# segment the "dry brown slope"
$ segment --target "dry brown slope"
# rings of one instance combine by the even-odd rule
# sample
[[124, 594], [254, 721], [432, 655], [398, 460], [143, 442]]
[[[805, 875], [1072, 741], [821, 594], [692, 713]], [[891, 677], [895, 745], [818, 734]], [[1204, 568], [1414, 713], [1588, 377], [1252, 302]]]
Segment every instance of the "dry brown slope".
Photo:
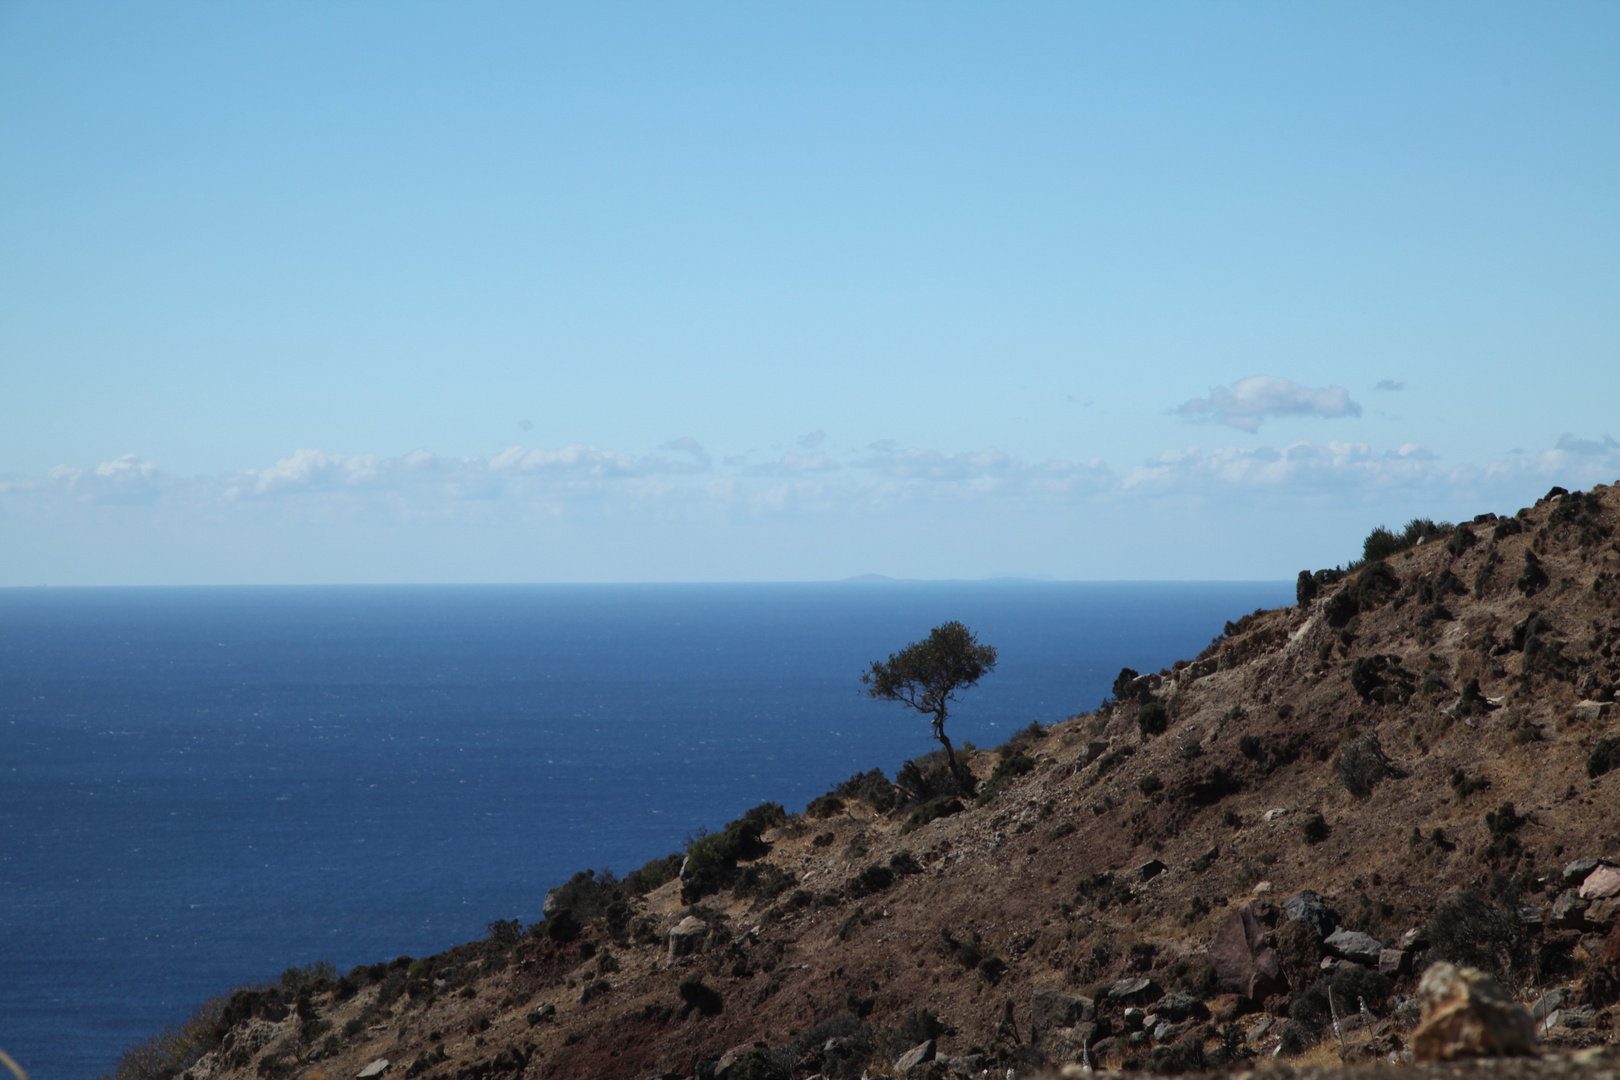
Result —
[[[1474, 888], [1498, 910], [1550, 905], [1560, 888], [1559, 869], [1574, 856], [1620, 855], [1619, 771], [1587, 776], [1597, 741], [1615, 735], [1616, 715], [1578, 719], [1577, 701], [1611, 697], [1620, 676], [1620, 492], [1601, 488], [1543, 500], [1513, 519], [1479, 521], [1452, 535], [1325, 586], [1308, 604], [1244, 617], [1202, 657], [1129, 688], [1126, 701], [1052, 726], [1023, 749], [1036, 765], [987, 804], [901, 834], [905, 811], [884, 815], [857, 801], [827, 821], [796, 815], [766, 836], [771, 850], [758, 862], [793, 874], [797, 887], [768, 901], [723, 892], [686, 907], [676, 881], [631, 902], [630, 932], [590, 925], [577, 939], [476, 943], [415, 965], [355, 972], [338, 988], [307, 992], [302, 1016], [268, 1000], [240, 1002], [223, 1045], [190, 1069], [194, 1080], [242, 1077], [350, 1077], [384, 1057], [390, 1074], [431, 1078], [693, 1076], [737, 1045], [762, 1044], [793, 1076], [857, 1070], [853, 1058], [823, 1053], [821, 1035], [845, 1031], [879, 1074], [937, 1012], [940, 1054], [985, 1053], [985, 1064], [1032, 1066], [1031, 1005], [1040, 991], [1093, 994], [1130, 973], [1196, 992], [1230, 1015], [1244, 1004], [1214, 997], [1203, 955], [1220, 921], [1253, 895], [1279, 900], [1307, 887], [1323, 895], [1349, 925], [1387, 941], [1429, 922], [1442, 898]], [[1605, 994], [1598, 924], [1566, 929], [1527, 926], [1503, 956], [1503, 974], [1526, 998], [1540, 985], [1569, 984], [1573, 998]], [[669, 962], [667, 932], [694, 913], [712, 928], [707, 949]], [[921, 868], [865, 895], [855, 876], [904, 852]], [[1115, 1064], [1150, 1065], [1152, 1049], [1117, 1039], [1100, 1049]], [[718, 1013], [682, 999], [679, 981], [695, 974], [719, 997]], [[1161, 735], [1141, 733], [1138, 696], [1165, 707], [1169, 723]], [[1600, 1010], [1578, 1041], [1608, 1038], [1610, 1013]], [[998, 759], [983, 751], [971, 759], [982, 780]], [[1157, 858], [1167, 869], [1145, 881], [1135, 869]], [[1453, 707], [1473, 679], [1482, 698]], [[1258, 1004], [1286, 1014], [1289, 996]], [[1213, 1051], [1217, 1031], [1194, 1029]], [[1385, 1038], [1399, 1046], [1401, 1022]]]

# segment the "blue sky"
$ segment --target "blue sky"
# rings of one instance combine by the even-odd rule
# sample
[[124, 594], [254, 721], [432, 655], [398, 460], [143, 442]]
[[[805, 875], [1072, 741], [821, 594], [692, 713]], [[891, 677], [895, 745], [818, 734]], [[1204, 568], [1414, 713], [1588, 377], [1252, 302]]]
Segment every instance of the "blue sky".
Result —
[[801, 580], [845, 577], [1276, 578], [1351, 558], [1372, 525], [1515, 510], [1548, 489], [1620, 480], [1620, 9], [1612, 4], [644, 4], [2, 4], [0, 28], [0, 584], [467, 581]]

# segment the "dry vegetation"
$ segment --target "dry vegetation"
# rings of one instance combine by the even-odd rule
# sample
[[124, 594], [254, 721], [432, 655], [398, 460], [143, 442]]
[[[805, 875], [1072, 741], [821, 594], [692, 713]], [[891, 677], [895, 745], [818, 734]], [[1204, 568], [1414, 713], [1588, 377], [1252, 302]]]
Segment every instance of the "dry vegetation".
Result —
[[[1611, 1042], [1620, 987], [1620, 939], [1612, 900], [1577, 905], [1566, 896], [1565, 864], [1620, 855], [1620, 705], [1610, 707], [1620, 675], [1620, 491], [1554, 494], [1513, 517], [1375, 536], [1365, 564], [1301, 577], [1299, 606], [1243, 616], [1199, 657], [1146, 677], [1125, 671], [1104, 708], [966, 755], [980, 790], [961, 793], [938, 763], [922, 758], [892, 783], [867, 773], [790, 816], [770, 804], [698, 844], [683, 884], [676, 860], [656, 860], [626, 880], [581, 875], [553, 900], [550, 919], [531, 928], [493, 923], [489, 938], [431, 957], [361, 967], [339, 978], [310, 970], [220, 1004], [187, 1046], [159, 1063], [125, 1061], [129, 1080], [184, 1070], [191, 1079], [355, 1077], [382, 1058], [388, 1075], [437, 1080], [578, 1077], [729, 1076], [731, 1080], [892, 1074], [897, 1056], [932, 1038], [941, 1058], [913, 1075], [1039, 1073], [1071, 1063], [1166, 1072], [1260, 1068], [1283, 1079], [1356, 1062], [1399, 1062], [1416, 1015], [1410, 996], [1423, 965], [1442, 956], [1489, 968], [1525, 1003], [1556, 987], [1567, 997], [1546, 1045], [1574, 1050]], [[1288, 984], [1255, 1000], [1224, 990], [1207, 955], [1218, 927], [1251, 900]], [[1322, 969], [1322, 938], [1275, 906], [1307, 889], [1319, 894], [1344, 926], [1405, 949], [1405, 960]], [[1613, 1077], [1612, 1057], [1563, 1067]], [[1169, 1025], [1141, 1032], [1138, 1005]], [[1117, 982], [1135, 976], [1154, 986], [1120, 994]]]

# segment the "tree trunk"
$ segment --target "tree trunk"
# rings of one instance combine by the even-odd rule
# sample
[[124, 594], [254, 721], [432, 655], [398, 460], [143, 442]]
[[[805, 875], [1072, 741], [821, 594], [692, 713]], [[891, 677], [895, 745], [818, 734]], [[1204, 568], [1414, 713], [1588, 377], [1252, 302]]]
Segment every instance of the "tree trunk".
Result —
[[934, 734], [945, 750], [951, 774], [966, 795], [972, 795], [976, 785], [970, 771], [960, 764], [955, 755], [953, 745], [944, 731], [944, 713], [936, 714], [933, 722]]

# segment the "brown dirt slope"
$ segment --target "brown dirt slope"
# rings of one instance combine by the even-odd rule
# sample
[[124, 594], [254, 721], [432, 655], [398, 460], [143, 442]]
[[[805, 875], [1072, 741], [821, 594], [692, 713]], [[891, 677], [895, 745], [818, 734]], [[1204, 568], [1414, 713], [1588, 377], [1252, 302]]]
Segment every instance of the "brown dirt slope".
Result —
[[[213, 1048], [188, 1068], [190, 1079], [355, 1077], [381, 1058], [387, 1075], [438, 1080], [563, 1077], [891, 1075], [898, 1055], [932, 1037], [940, 1059], [912, 1075], [1037, 1073], [1077, 1061], [1163, 1073], [1292, 1061], [1295, 1076], [1342, 1057], [1400, 1061], [1415, 1017], [1415, 973], [1440, 956], [1488, 967], [1527, 1005], [1550, 989], [1564, 994], [1543, 1035], [1548, 1046], [1589, 1047], [1613, 1040], [1620, 940], [1612, 897], [1579, 898], [1580, 859], [1620, 858], [1620, 705], [1620, 491], [1605, 488], [1554, 494], [1509, 519], [1486, 516], [1342, 577], [1326, 571], [1301, 583], [1301, 605], [1242, 617], [1199, 658], [1118, 686], [1118, 701], [969, 757], [980, 782], [1005, 774], [989, 798], [908, 830], [918, 804], [949, 780], [928, 767], [870, 791], [775, 821], [720, 878], [729, 887], [686, 903], [678, 879], [645, 893], [579, 894], [602, 910], [570, 939], [561, 919], [426, 957], [237, 997], [203, 1042]], [[1249, 901], [1261, 941], [1277, 947], [1282, 981], [1240, 997], [1207, 962], [1216, 931]], [[1279, 906], [1305, 889], [1317, 892], [1341, 925], [1403, 950], [1355, 958]], [[681, 950], [672, 960], [671, 931], [687, 919]], [[1132, 995], [1118, 980], [1151, 979]]]

